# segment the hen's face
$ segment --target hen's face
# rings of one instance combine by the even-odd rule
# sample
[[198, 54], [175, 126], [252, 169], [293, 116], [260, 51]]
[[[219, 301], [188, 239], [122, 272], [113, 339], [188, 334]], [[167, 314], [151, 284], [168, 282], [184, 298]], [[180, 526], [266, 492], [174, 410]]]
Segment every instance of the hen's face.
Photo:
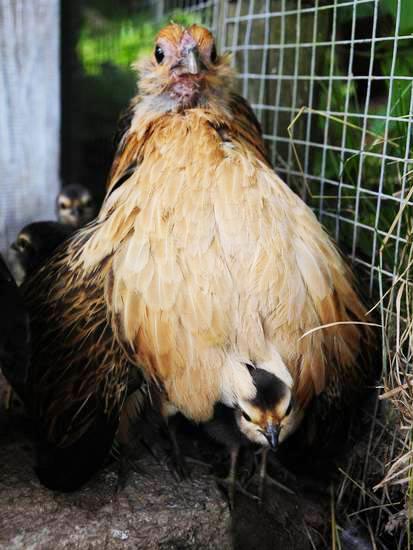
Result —
[[213, 93], [222, 94], [222, 86], [227, 85], [230, 71], [225, 59], [218, 57], [213, 36], [207, 29], [195, 25], [185, 28], [175, 24], [171, 24], [163, 29], [158, 35], [151, 60], [146, 62], [139, 67], [141, 74], [140, 89], [143, 96], [156, 96], [172, 106], [188, 108], [206, 104]]

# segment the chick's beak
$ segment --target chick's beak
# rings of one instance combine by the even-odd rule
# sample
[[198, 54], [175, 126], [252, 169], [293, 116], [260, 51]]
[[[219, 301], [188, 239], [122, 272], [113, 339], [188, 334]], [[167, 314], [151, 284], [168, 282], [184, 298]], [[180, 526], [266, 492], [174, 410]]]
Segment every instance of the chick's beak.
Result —
[[278, 445], [279, 432], [279, 428], [270, 421], [267, 424], [267, 428], [264, 434], [268, 441], [272, 449], [276, 449]]

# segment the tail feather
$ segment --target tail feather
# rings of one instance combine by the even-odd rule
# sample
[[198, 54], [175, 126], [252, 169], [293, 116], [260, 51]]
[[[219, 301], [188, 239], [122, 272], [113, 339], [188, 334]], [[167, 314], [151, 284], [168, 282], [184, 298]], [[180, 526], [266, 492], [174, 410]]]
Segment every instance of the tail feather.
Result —
[[102, 410], [95, 414], [94, 421], [85, 433], [68, 446], [58, 446], [45, 439], [44, 434], [40, 434], [36, 451], [37, 464], [35, 469], [41, 483], [52, 490], [65, 492], [69, 492], [77, 490], [92, 477], [103, 464], [109, 453], [113, 443], [119, 420], [113, 415], [108, 416]]

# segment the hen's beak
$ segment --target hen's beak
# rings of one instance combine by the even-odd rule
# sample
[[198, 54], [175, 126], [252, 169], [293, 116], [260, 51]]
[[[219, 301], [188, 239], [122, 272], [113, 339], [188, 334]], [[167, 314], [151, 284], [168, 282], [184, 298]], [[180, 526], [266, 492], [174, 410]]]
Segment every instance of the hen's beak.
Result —
[[189, 48], [183, 52], [182, 57], [176, 66], [172, 67], [174, 69], [178, 69], [178, 74], [191, 74], [195, 75], [199, 73], [201, 66], [199, 53], [196, 46]]
[[278, 445], [279, 432], [279, 428], [270, 421], [268, 421], [267, 428], [264, 434], [270, 445], [272, 449], [276, 449]]

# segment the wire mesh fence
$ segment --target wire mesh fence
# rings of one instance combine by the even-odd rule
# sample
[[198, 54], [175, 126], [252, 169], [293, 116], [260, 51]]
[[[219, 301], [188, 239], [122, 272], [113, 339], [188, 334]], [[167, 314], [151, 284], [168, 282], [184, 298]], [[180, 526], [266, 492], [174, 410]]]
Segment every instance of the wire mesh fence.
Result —
[[377, 0], [328, 1], [252, 0], [228, 1], [164, 0], [164, 14], [178, 8], [190, 10], [216, 33], [222, 51], [231, 51], [238, 74], [240, 92], [249, 99], [261, 122], [276, 170], [307, 200], [353, 262], [367, 269], [369, 290], [378, 294], [380, 284], [387, 288], [394, 276], [408, 232], [408, 208], [413, 205], [410, 183], [413, 167], [412, 132], [413, 90], [413, 60], [407, 53], [412, 51], [413, 39], [405, 24], [406, 17], [411, 16], [409, 3], [399, 0], [390, 3]]
[[158, 11], [159, 15], [167, 15], [172, 13], [176, 10], [183, 10], [188, 13], [193, 13], [196, 18], [216, 34], [218, 29], [217, 25], [221, 16], [220, 10], [224, 3], [214, 0], [154, 0], [154, 4], [158, 7]]

